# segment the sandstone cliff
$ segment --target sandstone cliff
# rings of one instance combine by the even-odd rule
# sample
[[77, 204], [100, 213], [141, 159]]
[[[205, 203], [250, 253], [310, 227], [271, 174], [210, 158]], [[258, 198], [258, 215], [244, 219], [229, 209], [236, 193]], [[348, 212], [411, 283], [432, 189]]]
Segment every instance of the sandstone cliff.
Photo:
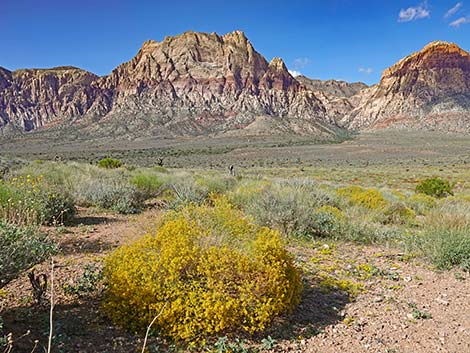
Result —
[[385, 71], [378, 85], [362, 91], [357, 95], [358, 105], [351, 113], [346, 115], [342, 121], [348, 128], [356, 129], [409, 128], [454, 131], [470, 131], [470, 54], [460, 48], [454, 44], [438, 41], [425, 46], [422, 50], [403, 59]]
[[215, 133], [243, 129], [261, 119], [272, 118], [276, 125], [292, 132], [332, 135], [337, 128], [327, 117], [325, 108], [319, 99], [290, 75], [281, 59], [275, 58], [269, 64], [254, 48], [242, 32], [237, 31], [221, 36], [214, 34], [189, 32], [173, 37], [166, 37], [162, 42], [146, 41], [133, 59], [119, 66], [108, 76], [100, 77], [80, 69], [69, 67], [39, 70], [0, 71], [0, 115], [4, 125], [10, 124], [21, 128], [26, 131], [65, 122], [80, 124], [90, 131], [99, 129], [119, 131], [133, 131], [137, 134], [170, 134], [174, 135]]
[[315, 96], [322, 102], [326, 110], [329, 121], [337, 123], [339, 121], [356, 107], [358, 103], [358, 93], [367, 88], [366, 84], [359, 82], [351, 83], [343, 81], [331, 80], [325, 80], [311, 79], [304, 76], [297, 76], [296, 79], [306, 87], [314, 92]]

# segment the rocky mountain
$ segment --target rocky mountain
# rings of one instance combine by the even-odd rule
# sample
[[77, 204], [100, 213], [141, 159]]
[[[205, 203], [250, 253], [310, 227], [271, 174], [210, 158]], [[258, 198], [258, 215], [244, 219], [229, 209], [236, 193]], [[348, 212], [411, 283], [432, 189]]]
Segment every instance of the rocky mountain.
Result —
[[342, 119], [342, 123], [350, 129], [360, 129], [406, 128], [463, 132], [470, 132], [470, 54], [454, 44], [438, 41], [429, 44], [420, 51], [401, 60], [391, 67], [385, 70], [378, 85], [363, 90], [354, 98], [357, 102], [357, 107]]
[[104, 129], [141, 134], [170, 134], [174, 135], [216, 133], [232, 130], [255, 129], [273, 132], [273, 128], [282, 131], [331, 135], [338, 129], [333, 120], [328, 118], [325, 107], [315, 94], [292, 77], [281, 59], [275, 58], [269, 64], [254, 48], [242, 32], [236, 31], [225, 35], [189, 32], [173, 37], [166, 37], [162, 42], [146, 41], [133, 59], [119, 66], [109, 76], [101, 77], [73, 67], [63, 67], [41, 70], [0, 71], [0, 114], [3, 126], [12, 125], [26, 131], [65, 122], [78, 124], [89, 130]]
[[99, 77], [86, 71], [73, 67], [58, 67], [50, 69], [28, 69], [11, 72], [5, 69], [0, 69], [0, 126], [9, 124], [18, 127], [25, 131], [29, 131], [39, 127], [50, 125], [64, 120], [77, 118], [92, 110], [99, 100], [98, 96], [99, 92], [91, 85]]
[[29, 69], [12, 71], [0, 67], [0, 132], [28, 131], [58, 127], [68, 133], [73, 128], [77, 136], [123, 136], [130, 138], [141, 136], [165, 136], [219, 134], [262, 134], [285, 133], [311, 134], [330, 137], [342, 131], [340, 126], [352, 130], [395, 128], [405, 128], [470, 132], [470, 54], [455, 45], [444, 42], [433, 42], [384, 71], [379, 84], [369, 87], [362, 83], [350, 83], [332, 80], [325, 81], [313, 80], [303, 76], [292, 77], [281, 59], [275, 57], [270, 63], [257, 51], [242, 32], [237, 31], [224, 35], [190, 32], [156, 41], [146, 41], [133, 59], [114, 69], [109, 75], [101, 77], [75, 67], [60, 67], [49, 69]]
[[296, 77], [297, 80], [310, 90], [314, 92], [315, 96], [321, 101], [325, 108], [329, 118], [336, 122], [340, 121], [343, 117], [356, 107], [358, 103], [358, 93], [367, 88], [366, 84], [359, 82], [351, 83], [343, 81], [331, 80], [325, 80], [311, 79], [301, 75]]

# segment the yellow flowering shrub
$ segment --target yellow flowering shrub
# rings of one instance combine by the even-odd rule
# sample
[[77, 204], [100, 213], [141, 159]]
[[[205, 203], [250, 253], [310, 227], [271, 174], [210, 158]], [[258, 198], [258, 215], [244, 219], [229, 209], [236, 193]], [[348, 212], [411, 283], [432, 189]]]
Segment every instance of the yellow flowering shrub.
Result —
[[373, 210], [386, 208], [387, 202], [381, 192], [375, 189], [366, 189], [359, 186], [347, 186], [349, 187], [344, 187], [337, 190], [337, 195], [346, 198], [350, 204], [362, 206]]
[[302, 288], [300, 276], [291, 256], [284, 247], [281, 237], [277, 231], [255, 225], [225, 199], [221, 197], [212, 200], [213, 205], [190, 205], [172, 212], [162, 220], [154, 234], [149, 234], [132, 244], [119, 248], [106, 259], [104, 274], [109, 284], [103, 307], [114, 322], [134, 331], [144, 330], [157, 314], [161, 312], [151, 328], [177, 341], [202, 342], [207, 336], [241, 332], [252, 333], [263, 330], [281, 313], [292, 310], [299, 301]]

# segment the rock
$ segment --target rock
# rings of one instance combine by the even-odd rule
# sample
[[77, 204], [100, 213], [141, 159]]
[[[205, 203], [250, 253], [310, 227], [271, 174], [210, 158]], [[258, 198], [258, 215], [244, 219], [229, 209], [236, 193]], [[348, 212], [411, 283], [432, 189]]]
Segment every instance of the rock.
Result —
[[328, 119], [325, 107], [315, 94], [292, 77], [281, 59], [276, 57], [269, 63], [254, 48], [243, 32], [237, 31], [224, 35], [189, 32], [173, 37], [166, 37], [162, 42], [152, 41], [145, 42], [135, 57], [119, 66], [106, 76], [100, 77], [80, 69], [69, 67], [39, 70], [0, 71], [0, 125], [11, 124], [24, 132], [65, 122], [70, 123], [81, 121], [89, 132], [106, 127], [114, 132], [135, 131], [139, 134], [160, 135], [193, 135], [251, 129], [254, 133], [279, 131], [326, 136], [334, 136], [340, 129]]
[[356, 108], [341, 120], [348, 128], [357, 129], [411, 128], [429, 130], [437, 129], [446, 131], [465, 132], [470, 131], [470, 54], [454, 44], [438, 41], [429, 44], [420, 51], [404, 58], [384, 72], [378, 85], [360, 91], [356, 98], [358, 102]]

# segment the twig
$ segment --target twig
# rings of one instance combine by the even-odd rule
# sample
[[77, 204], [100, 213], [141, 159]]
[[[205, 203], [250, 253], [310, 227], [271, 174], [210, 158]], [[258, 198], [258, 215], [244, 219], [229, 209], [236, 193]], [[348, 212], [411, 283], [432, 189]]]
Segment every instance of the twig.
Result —
[[168, 303], [165, 303], [160, 312], [156, 315], [147, 328], [147, 329], [143, 345], [142, 352], [143, 353], [145, 353], [145, 350], [147, 343], [148, 336], [150, 331], [151, 327], [159, 316], [161, 315], [167, 304]]
[[47, 353], [51, 352], [52, 343], [53, 329], [53, 319], [54, 299], [54, 261], [52, 257], [51, 262], [51, 277], [50, 284], [51, 290], [50, 303], [50, 315], [49, 319], [50, 323], [50, 329], [49, 333], [48, 346]]
[[13, 345], [13, 338], [12, 333], [9, 333], [7, 336], [7, 346], [3, 353], [10, 353], [12, 349]]
[[36, 349], [39, 341], [37, 340], [34, 341], [34, 346], [30, 353], [36, 352], [35, 351]]

